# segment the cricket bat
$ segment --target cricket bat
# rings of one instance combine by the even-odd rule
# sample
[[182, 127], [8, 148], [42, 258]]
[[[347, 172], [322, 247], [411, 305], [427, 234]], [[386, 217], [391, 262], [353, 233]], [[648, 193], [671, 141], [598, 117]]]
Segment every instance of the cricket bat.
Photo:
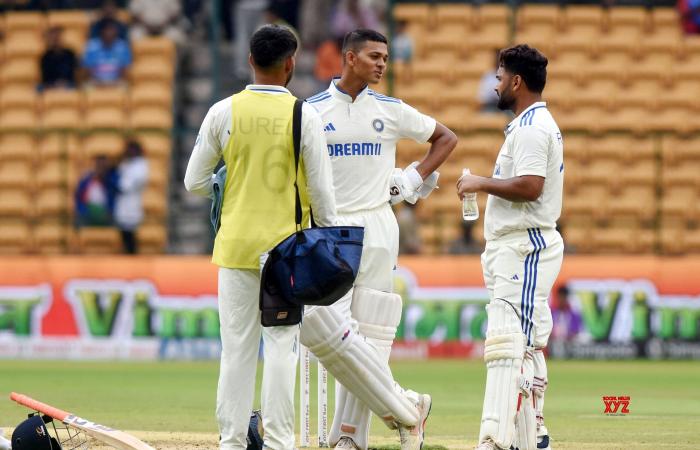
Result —
[[9, 398], [19, 404], [60, 421], [67, 426], [81, 431], [97, 440], [112, 446], [120, 450], [155, 450], [155, 449], [137, 438], [119, 430], [114, 429], [87, 420], [70, 413], [54, 407], [33, 399], [25, 395], [12, 392]]

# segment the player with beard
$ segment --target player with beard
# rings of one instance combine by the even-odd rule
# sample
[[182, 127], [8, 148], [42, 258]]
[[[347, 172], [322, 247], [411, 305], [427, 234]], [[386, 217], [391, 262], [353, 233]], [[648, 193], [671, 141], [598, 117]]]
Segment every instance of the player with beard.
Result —
[[546, 77], [547, 58], [535, 49], [524, 44], [500, 51], [497, 73], [498, 108], [513, 111], [516, 117], [505, 129], [505, 141], [500, 150], [492, 178], [466, 174], [458, 181], [457, 188], [460, 199], [467, 193], [484, 192], [488, 194], [484, 226], [486, 246], [481, 258], [485, 284], [489, 292], [488, 319], [484, 356], [487, 367], [487, 374], [478, 450], [517, 448], [521, 450], [549, 449], [549, 439], [542, 412], [547, 381], [547, 370], [543, 353], [552, 329], [552, 318], [548, 303], [549, 293], [559, 273], [563, 257], [563, 241], [555, 227], [561, 211], [563, 182], [563, 140], [559, 129], [542, 98]]
[[[286, 88], [294, 72], [297, 40], [288, 28], [276, 25], [265, 25], [251, 36], [249, 62], [254, 72], [255, 84], [213, 105], [204, 119], [186, 170], [185, 185], [188, 191], [205, 196], [212, 196], [212, 171], [222, 158], [227, 168], [221, 211], [221, 222], [215, 238], [212, 262], [218, 266], [218, 303], [222, 347], [216, 411], [220, 433], [220, 450], [247, 449], [246, 440], [255, 389], [255, 381], [261, 335], [264, 343], [264, 361], [261, 400], [265, 449], [292, 450], [294, 446], [294, 395], [299, 335], [299, 325], [262, 328], [260, 318], [259, 301], [261, 256], [295, 231], [295, 191], [293, 182], [295, 166], [292, 133], [293, 109], [296, 99]], [[299, 165], [298, 182], [304, 223], [309, 222], [309, 208], [313, 207], [315, 221], [322, 226], [335, 225], [336, 211], [331, 179], [332, 175], [320, 116], [311, 106], [304, 104], [302, 109], [300, 153], [303, 162]]]
[[[330, 308], [345, 320], [351, 322], [364, 340], [374, 348], [387, 372], [389, 356], [402, 310], [401, 297], [393, 292], [394, 269], [397, 263], [399, 230], [390, 204], [406, 201], [413, 204], [420, 198], [425, 198], [437, 185], [437, 168], [445, 161], [456, 145], [457, 139], [454, 133], [431, 117], [423, 114], [400, 100], [374, 91], [369, 86], [379, 82], [387, 69], [388, 49], [386, 37], [374, 30], [358, 29], [345, 34], [342, 51], [343, 65], [341, 77], [332, 80], [327, 89], [306, 100], [316, 108], [322, 117], [333, 171], [334, 189], [340, 224], [365, 226], [362, 258], [354, 289]], [[330, 445], [336, 448], [367, 449], [370, 418], [370, 406], [359, 399], [360, 394], [353, 386], [337, 383], [334, 419], [329, 436]], [[403, 390], [419, 410], [420, 419], [417, 427], [399, 427], [402, 449], [418, 448], [422, 445], [423, 426], [431, 407], [431, 396]], [[396, 168], [396, 142], [403, 138], [430, 144], [423, 159], [403, 169]], [[305, 343], [306, 327], [318, 309], [308, 308], [301, 332], [302, 343]]]

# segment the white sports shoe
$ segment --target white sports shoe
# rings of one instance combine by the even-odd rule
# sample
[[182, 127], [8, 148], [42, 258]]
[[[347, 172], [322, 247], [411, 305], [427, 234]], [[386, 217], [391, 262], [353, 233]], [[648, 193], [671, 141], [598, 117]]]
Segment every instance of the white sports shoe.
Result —
[[398, 428], [400, 436], [401, 446], [400, 445], [401, 450], [420, 450], [424, 444], [425, 425], [432, 406], [432, 400], [430, 395], [426, 394], [421, 394], [419, 398], [418, 404], [416, 405], [419, 412], [419, 420], [417, 425], [409, 427], [400, 425]]
[[334, 447], [335, 449], [354, 450], [359, 450], [359, 447], [354, 443], [353, 439], [347, 436], [341, 436], [338, 442]]

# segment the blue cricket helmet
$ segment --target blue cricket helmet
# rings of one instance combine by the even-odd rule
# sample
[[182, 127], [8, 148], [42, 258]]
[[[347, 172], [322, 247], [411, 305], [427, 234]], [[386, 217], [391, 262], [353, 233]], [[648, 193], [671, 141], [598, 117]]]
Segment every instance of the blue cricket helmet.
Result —
[[[18, 425], [15, 429], [12, 435], [11, 440], [13, 450], [61, 450], [61, 447], [57, 440], [51, 436], [48, 431], [45, 424], [45, 419], [38, 415], [30, 415], [30, 417]], [[51, 421], [51, 417], [46, 417], [46, 421]]]

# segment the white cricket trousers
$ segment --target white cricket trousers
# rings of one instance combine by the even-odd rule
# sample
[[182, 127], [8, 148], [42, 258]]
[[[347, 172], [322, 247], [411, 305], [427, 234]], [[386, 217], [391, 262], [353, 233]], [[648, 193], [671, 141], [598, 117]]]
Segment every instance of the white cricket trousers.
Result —
[[254, 402], [255, 382], [260, 340], [262, 335], [264, 352], [264, 362], [261, 399], [265, 448], [277, 450], [292, 450], [295, 444], [294, 425], [295, 421], [294, 394], [298, 356], [299, 325], [276, 327], [262, 327], [260, 322], [259, 299], [260, 274], [258, 270], [231, 269], [220, 267], [218, 281], [219, 314], [222, 349], [217, 395], [217, 405], [216, 412], [221, 436], [220, 449], [225, 450], [239, 449], [244, 450], [247, 446], [246, 439], [250, 415]]
[[511, 304], [518, 315], [523, 332], [527, 339], [527, 346], [539, 348], [545, 347], [552, 329], [552, 318], [548, 300], [550, 292], [561, 268], [564, 246], [560, 234], [554, 229], [531, 228], [526, 230], [511, 232], [497, 239], [488, 241], [481, 258], [484, 279], [489, 295], [490, 302], [504, 300]]

